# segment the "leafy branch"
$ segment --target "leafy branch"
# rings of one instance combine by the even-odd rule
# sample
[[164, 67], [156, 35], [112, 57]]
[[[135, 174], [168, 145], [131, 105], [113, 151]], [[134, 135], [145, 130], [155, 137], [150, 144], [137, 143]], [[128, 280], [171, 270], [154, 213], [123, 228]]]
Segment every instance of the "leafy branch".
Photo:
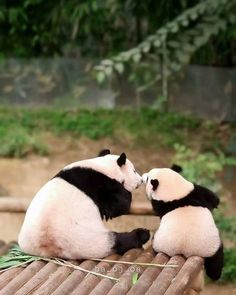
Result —
[[139, 82], [138, 91], [143, 91], [153, 85], [160, 80], [164, 78], [166, 79], [170, 76], [182, 69], [183, 66], [189, 63], [190, 59], [195, 51], [208, 42], [211, 37], [217, 34], [236, 22], [236, 17], [234, 11], [236, 8], [236, 0], [206, 0], [186, 10], [175, 19], [159, 29], [153, 34], [149, 36], [142, 42], [138, 46], [121, 53], [109, 59], [105, 59], [98, 65], [94, 67], [98, 83], [102, 83], [114, 74], [123, 74], [128, 67], [131, 73], [129, 80], [135, 82], [138, 78]]

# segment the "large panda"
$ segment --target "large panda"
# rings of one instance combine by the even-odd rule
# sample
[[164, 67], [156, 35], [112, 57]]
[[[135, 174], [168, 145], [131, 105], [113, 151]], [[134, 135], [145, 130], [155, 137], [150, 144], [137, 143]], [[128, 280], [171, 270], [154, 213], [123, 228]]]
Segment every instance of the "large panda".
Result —
[[41, 188], [32, 201], [26, 213], [25, 219], [18, 239], [19, 245], [23, 251], [35, 255], [73, 259], [101, 258], [115, 252], [121, 254], [130, 249], [140, 247], [149, 240], [149, 231], [145, 229], [136, 229], [130, 232], [119, 233], [108, 230], [104, 225], [102, 219], [107, 219], [119, 216], [129, 212], [131, 201], [131, 192], [141, 184], [142, 179], [124, 153], [119, 156], [115, 155], [111, 155], [109, 150], [103, 150], [98, 157], [73, 163], [67, 166]]
[[192, 183], [188, 181], [179, 174], [180, 171], [179, 166], [175, 166], [176, 170], [167, 168], [153, 169], [143, 175], [143, 180], [146, 184], [146, 193], [151, 202], [156, 215], [160, 216], [161, 220], [159, 229], [155, 233], [153, 241], [153, 249], [158, 252], [163, 252], [170, 256], [181, 254], [186, 257], [197, 255], [205, 258], [205, 267], [207, 275], [212, 279], [216, 280], [220, 277], [223, 265], [223, 245], [217, 228], [214, 221], [211, 211], [218, 206], [219, 202], [218, 197], [212, 192], [206, 188]]

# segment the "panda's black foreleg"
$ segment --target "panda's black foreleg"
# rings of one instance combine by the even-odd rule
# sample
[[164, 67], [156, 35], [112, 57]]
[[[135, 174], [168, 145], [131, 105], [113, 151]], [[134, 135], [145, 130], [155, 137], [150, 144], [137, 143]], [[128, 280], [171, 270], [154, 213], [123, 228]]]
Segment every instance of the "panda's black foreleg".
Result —
[[220, 278], [223, 266], [224, 258], [223, 248], [223, 244], [221, 242], [221, 246], [213, 256], [205, 258], [205, 264], [206, 274], [213, 280], [217, 280]]
[[150, 232], [146, 229], [139, 228], [129, 232], [119, 233], [113, 232], [113, 233], [115, 237], [115, 244], [113, 248], [113, 250], [117, 253], [122, 255], [124, 253], [130, 249], [135, 248], [140, 248], [149, 240], [150, 236]]

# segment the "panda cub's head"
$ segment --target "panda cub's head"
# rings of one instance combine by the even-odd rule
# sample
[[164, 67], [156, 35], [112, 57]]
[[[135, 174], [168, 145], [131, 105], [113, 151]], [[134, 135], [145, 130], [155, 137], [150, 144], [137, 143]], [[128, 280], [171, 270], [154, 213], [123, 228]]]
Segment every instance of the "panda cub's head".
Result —
[[157, 215], [161, 217], [168, 212], [175, 209], [179, 207], [188, 206], [195, 206], [208, 208], [211, 211], [218, 206], [219, 202], [219, 198], [212, 191], [205, 187], [192, 183], [184, 178], [183, 176], [178, 173], [182, 171], [181, 166], [173, 165], [171, 169], [169, 168], [155, 168], [151, 170], [147, 173], [143, 174], [143, 181], [146, 185], [146, 190], [147, 196], [150, 200], [155, 211]]
[[146, 173], [142, 175], [143, 181], [146, 185], [146, 190], [147, 196], [150, 200], [154, 200], [168, 202], [181, 199], [189, 194], [194, 189], [194, 185], [177, 172], [172, 169], [168, 168], [155, 168]]

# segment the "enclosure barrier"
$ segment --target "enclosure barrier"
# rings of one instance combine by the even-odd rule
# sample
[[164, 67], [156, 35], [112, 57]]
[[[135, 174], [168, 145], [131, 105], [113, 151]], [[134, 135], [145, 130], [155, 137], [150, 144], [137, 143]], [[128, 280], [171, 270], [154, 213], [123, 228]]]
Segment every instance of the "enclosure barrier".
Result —
[[[0, 197], [0, 212], [15, 213], [22, 213], [26, 212], [27, 209], [31, 201], [31, 200], [27, 198], [7, 197]], [[130, 214], [135, 215], [154, 215], [151, 204], [147, 202], [139, 202], [135, 201], [137, 202], [132, 202], [130, 213]]]

